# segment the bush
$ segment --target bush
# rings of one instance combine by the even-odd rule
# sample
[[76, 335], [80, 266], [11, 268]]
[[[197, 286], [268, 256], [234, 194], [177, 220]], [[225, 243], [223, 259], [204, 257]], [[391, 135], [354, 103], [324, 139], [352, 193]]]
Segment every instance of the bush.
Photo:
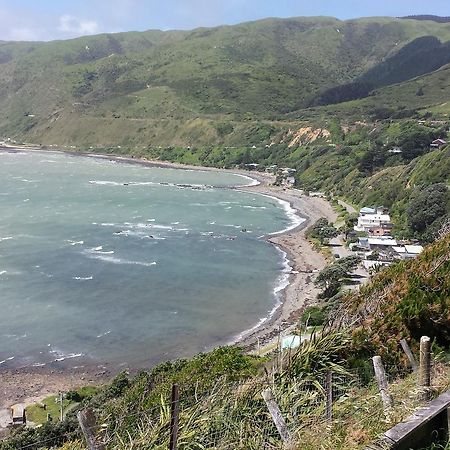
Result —
[[323, 325], [326, 319], [326, 315], [324, 309], [318, 306], [311, 306], [306, 308], [301, 317], [301, 323], [304, 325], [315, 326], [319, 326]]

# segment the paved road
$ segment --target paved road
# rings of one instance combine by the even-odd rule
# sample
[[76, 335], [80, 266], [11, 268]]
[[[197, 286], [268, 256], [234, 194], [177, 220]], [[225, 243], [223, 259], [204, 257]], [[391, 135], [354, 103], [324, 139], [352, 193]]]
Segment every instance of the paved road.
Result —
[[342, 200], [338, 199], [338, 204], [345, 208], [346, 208], [347, 212], [351, 214], [356, 214], [357, 212], [357, 210], [351, 205], [347, 203]]

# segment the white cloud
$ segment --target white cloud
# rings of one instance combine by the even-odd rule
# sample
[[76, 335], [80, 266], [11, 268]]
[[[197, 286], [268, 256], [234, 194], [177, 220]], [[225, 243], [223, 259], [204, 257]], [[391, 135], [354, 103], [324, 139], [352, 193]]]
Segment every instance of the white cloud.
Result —
[[59, 22], [58, 31], [65, 33], [79, 35], [95, 34], [99, 32], [100, 28], [98, 23], [93, 20], [80, 19], [74, 16], [65, 14], [59, 18]]

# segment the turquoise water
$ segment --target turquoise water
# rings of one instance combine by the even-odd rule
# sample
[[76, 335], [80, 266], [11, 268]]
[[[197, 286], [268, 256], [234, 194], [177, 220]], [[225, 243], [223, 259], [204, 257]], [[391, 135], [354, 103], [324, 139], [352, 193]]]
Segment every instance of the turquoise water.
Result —
[[276, 199], [225, 188], [249, 183], [248, 179], [234, 174], [157, 168], [114, 162], [109, 160], [40, 152], [0, 152], [0, 368], [48, 365], [78, 366], [90, 362], [103, 364], [141, 366], [180, 356], [188, 356], [231, 340], [270, 314], [277, 302], [275, 291], [286, 279], [286, 262], [282, 253], [261, 237], [292, 226], [292, 218]]

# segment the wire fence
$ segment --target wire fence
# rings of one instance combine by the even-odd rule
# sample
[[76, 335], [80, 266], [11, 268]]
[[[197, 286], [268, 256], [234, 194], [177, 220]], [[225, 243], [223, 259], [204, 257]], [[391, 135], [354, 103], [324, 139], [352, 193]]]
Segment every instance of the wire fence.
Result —
[[[185, 380], [178, 388], [175, 400], [169, 384], [159, 392], [159, 398], [146, 406], [143, 400], [153, 386], [148, 387], [135, 402], [128, 401], [127, 406], [135, 409], [126, 411], [120, 403], [102, 412], [101, 421], [84, 427], [83, 432], [88, 431], [95, 437], [94, 448], [103, 449], [161, 449], [258, 450], [264, 449], [271, 450], [284, 448], [287, 434], [289, 440], [301, 442], [309, 432], [326, 433], [335, 424], [344, 422], [354, 416], [363, 416], [366, 421], [380, 419], [381, 404], [375, 379], [373, 367], [367, 365], [364, 369], [348, 371], [342, 370], [320, 372], [314, 376], [294, 376], [284, 377], [282, 372], [267, 373], [259, 378], [236, 382], [219, 380], [209, 385], [200, 380]], [[38, 441], [10, 448], [29, 450], [56, 447], [66, 440], [83, 439], [79, 429]], [[407, 376], [410, 384], [408, 394], [413, 397], [417, 394], [418, 376], [410, 370], [396, 368], [386, 374], [389, 385]], [[281, 419], [281, 426], [262, 393], [269, 391]], [[431, 365], [431, 379], [436, 379], [441, 375], [442, 365]], [[405, 393], [393, 390], [391, 394], [396, 402], [401, 404]], [[364, 390], [369, 401], [361, 401], [360, 390]], [[284, 426], [286, 434], [279, 430]], [[177, 410], [174, 424], [174, 410]]]
[[[354, 392], [366, 385], [365, 378], [355, 371], [337, 374], [323, 374], [313, 379], [297, 379], [283, 380], [276, 377], [234, 383], [220, 382], [205, 390], [185, 391], [181, 388], [180, 392], [177, 442], [179, 448], [214, 449], [226, 450], [279, 449], [283, 448], [284, 442], [262, 395], [263, 391], [270, 390], [292, 439], [297, 439], [304, 429], [328, 423], [333, 420], [333, 407], [346, 399], [351, 398]], [[149, 410], [109, 417], [101, 439], [106, 446], [113, 442], [122, 448], [141, 447], [145, 444], [145, 448], [169, 448], [171, 428], [170, 423], [172, 406], [169, 391], [162, 396], [160, 405]]]

